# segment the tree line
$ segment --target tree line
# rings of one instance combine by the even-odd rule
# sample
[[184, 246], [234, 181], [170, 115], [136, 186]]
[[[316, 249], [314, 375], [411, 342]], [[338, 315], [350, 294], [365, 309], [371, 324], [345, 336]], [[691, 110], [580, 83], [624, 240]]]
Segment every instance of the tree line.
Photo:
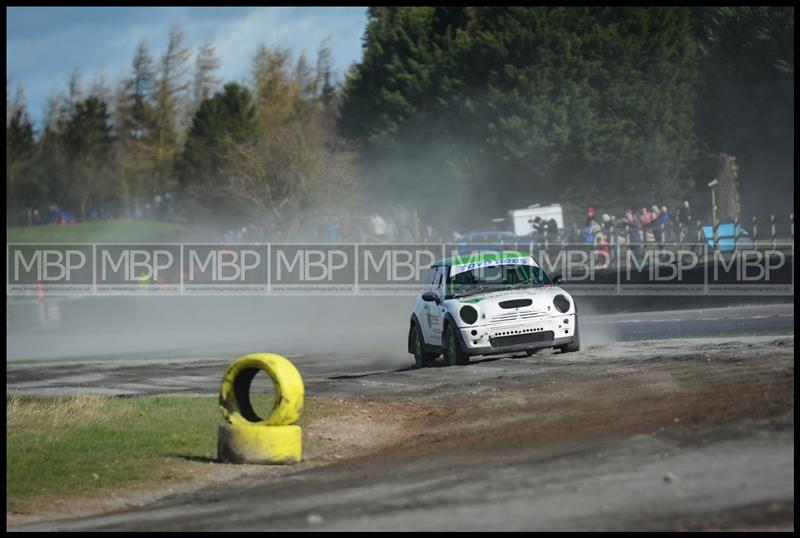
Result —
[[111, 206], [117, 216], [132, 217], [155, 197], [168, 193], [178, 199], [183, 215], [193, 221], [272, 223], [288, 233], [301, 222], [304, 213], [324, 204], [332, 206], [351, 204], [359, 195], [352, 168], [353, 152], [335, 130], [338, 98], [329, 39], [322, 42], [313, 64], [304, 51], [294, 59], [289, 50], [258, 44], [252, 56], [247, 81], [223, 83], [217, 75], [220, 63], [210, 40], [199, 46], [191, 64], [192, 53], [179, 26], [172, 27], [166, 50], [156, 60], [145, 42], [139, 43], [127, 73], [112, 90], [101, 76], [86, 89], [79, 70], [73, 72], [64, 91], [49, 99], [41, 131], [36, 137], [19, 88], [11, 99], [7, 88], [7, 195], [9, 214], [26, 208], [53, 205], [73, 209], [81, 220], [87, 218], [92, 207]]
[[[217, 74], [220, 64], [211, 41], [200, 45], [193, 57], [178, 26], [172, 28], [166, 50], [155, 59], [144, 42], [137, 48], [127, 74], [113, 89], [100, 77], [87, 88], [76, 69], [63, 92], [49, 100], [41, 132], [34, 133], [21, 94], [7, 95], [7, 195], [9, 211], [52, 203], [73, 208], [82, 218], [96, 204], [116, 204], [126, 216], [155, 193], [176, 192], [187, 215], [212, 219], [239, 218], [278, 222], [282, 229], [297, 228], [308, 214], [325, 207], [364, 207], [362, 202], [392, 200], [417, 208], [426, 220], [460, 226], [476, 215], [495, 216], [521, 204], [560, 202], [570, 208], [598, 204], [621, 212], [631, 206], [676, 204], [685, 197], [707, 198], [706, 183], [717, 174], [721, 154], [736, 158], [744, 211], [776, 203], [774, 192], [793, 189], [793, 7], [370, 7], [363, 39], [363, 56], [340, 84], [333, 71], [329, 41], [322, 43], [312, 63], [303, 52], [295, 58], [288, 50], [257, 45], [247, 81], [222, 83]], [[777, 204], [792, 204], [785, 196]]]
[[365, 178], [392, 197], [414, 191], [428, 212], [444, 212], [448, 221], [482, 208], [489, 215], [502, 215], [505, 209], [535, 203], [568, 202], [584, 211], [588, 204], [617, 211], [655, 204], [675, 207], [686, 197], [702, 202], [708, 199], [707, 183], [718, 176], [721, 153], [737, 158], [743, 209], [752, 213], [761, 206], [792, 203], [773, 194], [793, 189], [793, 8], [741, 7], [452, 7], [370, 8], [364, 40], [364, 59], [346, 83], [341, 119], [342, 134], [361, 143]]

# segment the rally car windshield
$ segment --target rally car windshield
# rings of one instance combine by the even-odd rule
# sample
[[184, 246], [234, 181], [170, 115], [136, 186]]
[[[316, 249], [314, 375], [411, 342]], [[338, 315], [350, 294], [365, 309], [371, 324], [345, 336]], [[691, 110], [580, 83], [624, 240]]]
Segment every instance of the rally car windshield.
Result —
[[448, 276], [446, 298], [462, 297], [468, 295], [518, 288], [540, 286], [551, 283], [545, 272], [538, 266], [513, 264], [515, 265], [493, 265], [481, 267]]

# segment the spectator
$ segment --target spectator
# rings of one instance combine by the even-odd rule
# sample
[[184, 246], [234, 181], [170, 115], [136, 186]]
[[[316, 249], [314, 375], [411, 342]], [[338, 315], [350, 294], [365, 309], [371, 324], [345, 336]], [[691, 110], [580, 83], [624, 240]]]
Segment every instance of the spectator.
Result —
[[49, 208], [47, 222], [49, 224], [58, 224], [60, 219], [60, 215], [58, 209], [56, 205], [51, 205]]
[[595, 209], [592, 207], [588, 207], [587, 212], [587, 218], [586, 223], [587, 221], [587, 226], [591, 226], [591, 223], [594, 219], [595, 213]]
[[468, 245], [467, 236], [460, 233], [458, 229], [454, 229], [452, 233], [452, 245], [456, 245], [457, 250], [460, 252], [468, 252]]
[[660, 215], [660, 211], [657, 205], [655, 204], [651, 207], [650, 214], [650, 221], [649, 225], [655, 223], [658, 219]]
[[57, 213], [59, 213], [59, 218], [58, 223], [59, 225], [74, 224], [76, 223], [76, 219], [74, 213], [71, 211], [65, 210], [61, 210]]
[[425, 230], [423, 238], [423, 242], [430, 243], [436, 243], [441, 242], [441, 237], [435, 229], [429, 224], [425, 226]]
[[600, 228], [600, 232], [603, 237], [607, 236], [609, 233], [611, 222], [611, 215], [603, 213], [599, 222]]
[[164, 210], [163, 211], [165, 219], [170, 220], [175, 220], [175, 210], [174, 201], [170, 192], [164, 194], [163, 206]]
[[558, 237], [558, 225], [557, 221], [553, 218], [552, 218], [547, 221], [546, 226], [548, 236], [554, 239]]
[[155, 218], [159, 220], [162, 218], [162, 204], [163, 198], [157, 193], [153, 199], [154, 204]]
[[594, 218], [590, 218], [586, 227], [582, 231], [582, 235], [585, 243], [589, 243], [590, 244], [594, 243], [595, 236], [601, 231], [601, 227]]
[[338, 242], [339, 234], [339, 224], [338, 219], [335, 215], [327, 218], [326, 221], [327, 225], [328, 235], [329, 242], [334, 243]]
[[651, 221], [651, 215], [645, 207], [642, 207], [639, 214], [638, 220], [641, 228], [644, 229]]
[[541, 236], [543, 229], [543, 223], [541, 217], [536, 216], [531, 223], [532, 228], [531, 231], [531, 237], [534, 241], [538, 240]]
[[625, 224], [627, 224], [629, 233], [628, 241], [632, 243], [641, 241], [641, 231], [642, 225], [639, 219], [633, 214], [633, 210], [630, 209], [626, 211], [626, 215], [624, 219], [623, 228], [625, 228]]
[[580, 243], [581, 235], [580, 229], [577, 223], [573, 223], [570, 228], [568, 235], [568, 241], [570, 245], [574, 245]]
[[690, 205], [688, 200], [684, 200], [678, 214], [678, 222], [686, 228], [691, 224], [692, 217], [691, 212]]
[[678, 240], [675, 228], [675, 224], [668, 212], [667, 206], [662, 206], [659, 219], [659, 227], [663, 226], [663, 235], [661, 238], [662, 242]]

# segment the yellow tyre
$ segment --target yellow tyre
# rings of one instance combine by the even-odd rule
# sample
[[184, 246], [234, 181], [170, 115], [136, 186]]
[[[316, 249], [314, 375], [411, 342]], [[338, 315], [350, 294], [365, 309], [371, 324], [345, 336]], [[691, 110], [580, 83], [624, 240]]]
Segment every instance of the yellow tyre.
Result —
[[290, 464], [300, 462], [302, 453], [302, 440], [301, 427], [296, 425], [278, 426], [266, 426], [259, 424], [224, 424], [218, 428], [218, 461], [229, 463], [275, 464]]
[[[297, 421], [302, 411], [303, 406], [304, 388], [301, 376], [293, 364], [287, 358], [271, 353], [257, 353], [240, 357], [231, 364], [223, 378], [220, 392], [219, 403], [223, 416], [231, 425], [254, 426], [288, 426]], [[252, 406], [249, 392], [253, 378], [261, 369], [272, 379], [275, 390], [274, 406], [266, 419], [259, 418]]]

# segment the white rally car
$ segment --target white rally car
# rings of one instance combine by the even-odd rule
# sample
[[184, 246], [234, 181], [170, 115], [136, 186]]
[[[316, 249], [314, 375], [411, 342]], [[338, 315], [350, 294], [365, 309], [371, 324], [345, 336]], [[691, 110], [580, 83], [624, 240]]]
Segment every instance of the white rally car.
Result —
[[467, 364], [472, 355], [489, 355], [516, 352], [525, 352], [530, 355], [540, 348], [556, 347], [563, 353], [579, 351], [580, 343], [576, 307], [572, 296], [554, 283], [530, 255], [518, 252], [500, 252], [439, 261], [432, 265], [424, 290], [418, 295], [411, 319], [408, 340], [408, 352], [414, 355], [417, 366], [431, 366], [439, 355], [443, 354], [447, 365]]

